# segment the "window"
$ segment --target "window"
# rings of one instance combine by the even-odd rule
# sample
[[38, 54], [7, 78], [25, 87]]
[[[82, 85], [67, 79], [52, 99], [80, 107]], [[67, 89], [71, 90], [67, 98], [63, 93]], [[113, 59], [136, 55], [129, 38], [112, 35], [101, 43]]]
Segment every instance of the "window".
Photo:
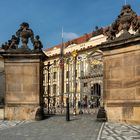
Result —
[[76, 91], [77, 89], [78, 84], [76, 82]]
[[56, 84], [53, 84], [53, 93], [56, 94]]
[[69, 84], [67, 82], [66, 87], [66, 93], [69, 92]]
[[100, 84], [96, 83], [94, 85], [94, 94], [100, 96], [101, 96], [101, 88]]
[[77, 70], [75, 70], [75, 77], [77, 77]]
[[84, 87], [87, 87], [87, 83], [84, 83]]
[[91, 95], [94, 95], [94, 86], [92, 86], [91, 89]]
[[85, 71], [81, 70], [81, 77], [84, 76], [84, 72]]
[[66, 74], [66, 78], [69, 78], [69, 71], [67, 71]]
[[56, 79], [56, 74], [58, 73], [54, 72], [53, 75], [53, 79]]
[[49, 95], [50, 92], [50, 85], [48, 85], [48, 90], [47, 91]]

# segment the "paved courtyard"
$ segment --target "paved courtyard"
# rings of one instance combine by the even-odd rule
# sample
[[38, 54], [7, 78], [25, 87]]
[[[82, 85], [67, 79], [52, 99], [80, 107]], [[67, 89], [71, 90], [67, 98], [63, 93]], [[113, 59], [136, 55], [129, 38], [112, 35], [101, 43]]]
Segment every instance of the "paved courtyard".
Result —
[[127, 124], [115, 123], [107, 122], [103, 125], [102, 130], [100, 134], [100, 140], [140, 140], [140, 125], [133, 125]]
[[71, 121], [70, 122], [66, 122], [65, 120], [65, 116], [55, 116], [42, 121], [35, 121], [31, 122], [25, 121], [0, 121], [0, 140], [140, 140], [140, 125], [132, 125], [117, 123], [113, 123], [107, 122], [105, 123], [96, 121], [96, 119], [94, 115], [78, 115], [80, 116], [71, 117]]
[[25, 123], [11, 128], [7, 129], [0, 130], [0, 140], [96, 140], [102, 123], [95, 120], [95, 117], [87, 115], [85, 115], [81, 116], [71, 117], [71, 121], [67, 122], [65, 121], [65, 117], [63, 116], [58, 116], [52, 117], [48, 119], [42, 121]]
[[[1, 130], [14, 127], [15, 126], [20, 126], [18, 125], [29, 123], [29, 121], [10, 121], [0, 120], [0, 130]], [[1, 140], [1, 139], [0, 138], [0, 140]]]

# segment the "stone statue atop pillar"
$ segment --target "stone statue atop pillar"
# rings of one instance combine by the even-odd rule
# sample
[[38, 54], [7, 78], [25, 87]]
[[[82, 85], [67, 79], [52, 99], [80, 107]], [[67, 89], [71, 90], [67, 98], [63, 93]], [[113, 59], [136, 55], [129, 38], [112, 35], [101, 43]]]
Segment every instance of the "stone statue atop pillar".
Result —
[[34, 50], [36, 50], [40, 51], [43, 47], [42, 42], [41, 43], [39, 35], [37, 35], [34, 40], [33, 46], [34, 44]]
[[[36, 51], [41, 51], [42, 47], [43, 49], [42, 41], [41, 43], [40, 38], [38, 34], [34, 39], [34, 34], [32, 30], [32, 29], [29, 28], [29, 24], [25, 22], [24, 21], [21, 25], [20, 23], [20, 27], [14, 36], [13, 34], [11, 38], [11, 39], [6, 42], [5, 43], [1, 45], [1, 48], [6, 51], [21, 51], [19, 52], [24, 51], [24, 52], [28, 51], [32, 51], [31, 52]], [[30, 50], [32, 49], [28, 47], [28, 44], [30, 38], [32, 44], [34, 48], [33, 50]], [[20, 42], [21, 40], [21, 47], [18, 46]]]
[[10, 40], [7, 40], [9, 41], [4, 43], [6, 44], [2, 44], [2, 49], [6, 50], [11, 49], [17, 49], [19, 44], [19, 38], [17, 36], [13, 35], [12, 36]]
[[30, 37], [32, 44], [34, 41], [34, 35], [33, 31], [29, 28], [29, 24], [25, 22], [24, 22], [20, 25], [20, 29], [16, 32], [16, 36], [19, 38], [21, 38], [22, 46], [22, 48], [27, 49], [28, 47], [27, 45], [29, 40]]
[[13, 35], [12, 36], [12, 37], [10, 41], [9, 42], [9, 49], [17, 49], [18, 47], [19, 42], [19, 38], [17, 36]]

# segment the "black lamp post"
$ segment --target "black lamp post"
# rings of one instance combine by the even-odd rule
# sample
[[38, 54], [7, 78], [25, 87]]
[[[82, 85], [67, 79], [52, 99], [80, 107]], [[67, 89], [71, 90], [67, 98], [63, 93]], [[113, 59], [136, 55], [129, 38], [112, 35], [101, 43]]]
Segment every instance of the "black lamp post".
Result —
[[68, 91], [68, 97], [66, 99], [66, 121], [70, 121], [70, 117], [69, 104], [69, 58], [67, 59], [68, 69], [68, 88], [67, 86], [68, 90], [67, 93]]

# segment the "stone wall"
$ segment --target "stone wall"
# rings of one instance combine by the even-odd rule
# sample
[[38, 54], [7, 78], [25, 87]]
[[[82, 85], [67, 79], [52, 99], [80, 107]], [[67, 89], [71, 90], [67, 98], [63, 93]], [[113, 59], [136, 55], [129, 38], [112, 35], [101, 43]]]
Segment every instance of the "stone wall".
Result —
[[127, 122], [140, 123], [140, 45], [131, 45], [133, 44], [122, 47], [116, 49], [108, 50], [104, 51], [104, 55], [103, 59], [104, 63], [104, 99], [105, 107], [107, 112], [108, 120], [111, 121], [120, 121]]
[[28, 54], [26, 59], [26, 56], [22, 57], [18, 56], [19, 55], [12, 57], [8, 57], [4, 56], [5, 58], [5, 78], [6, 84], [5, 82], [6, 87], [5, 104], [5, 119], [12, 120], [34, 120], [35, 118], [36, 113], [37, 109], [40, 105], [41, 87], [40, 75], [41, 67], [40, 68], [41, 63], [39, 58], [37, 59], [34, 58], [34, 55]]
[[4, 108], [0, 108], [0, 120], [3, 120], [4, 118]]

